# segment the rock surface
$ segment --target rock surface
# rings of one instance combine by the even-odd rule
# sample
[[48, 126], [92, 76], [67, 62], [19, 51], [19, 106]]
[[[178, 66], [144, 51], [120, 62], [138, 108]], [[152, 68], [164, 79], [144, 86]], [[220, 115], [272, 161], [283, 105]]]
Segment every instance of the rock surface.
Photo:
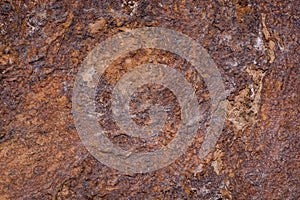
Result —
[[[0, 6], [0, 193], [0, 199], [299, 199], [300, 189], [299, 151], [300, 127], [299, 115], [300, 109], [300, 54], [300, 18], [300, 1], [251, 2], [246, 0], [192, 1], [187, 0], [177, 1], [109, 1], [105, 0], [95, 1], [87, 0], [71, 1], [18, 1], [1, 1]], [[222, 74], [228, 96], [226, 100], [228, 104], [226, 122], [222, 133], [213, 152], [203, 160], [199, 160], [197, 154], [203, 140], [204, 131], [199, 131], [188, 151], [168, 167], [149, 173], [125, 175], [101, 163], [90, 154], [82, 143], [76, 130], [72, 114], [72, 90], [77, 73], [89, 52], [102, 41], [117, 33], [145, 26], [165, 27], [185, 34], [194, 39], [206, 49]], [[141, 49], [116, 59], [99, 81], [97, 97], [97, 111], [103, 113], [98, 123], [108, 132], [107, 136], [113, 143], [133, 152], [143, 152], [156, 150], [170, 142], [176, 133], [180, 119], [180, 108], [175, 96], [166, 88], [156, 85], [146, 85], [138, 89], [134, 95], [131, 104], [133, 119], [137, 124], [142, 125], [149, 123], [149, 107], [157, 103], [168, 108], [168, 120], [165, 124], [164, 131], [151, 140], [147, 140], [118, 133], [116, 125], [111, 116], [111, 90], [121, 76], [130, 69], [143, 63], [158, 63], [167, 65], [182, 71], [189, 81], [193, 82], [193, 67], [182, 58], [169, 52], [155, 49]], [[209, 96], [204, 81], [195, 82], [197, 98], [205, 110], [210, 109]], [[140, 108], [140, 102], [144, 102], [146, 107]], [[209, 119], [209, 113], [203, 117]], [[205, 119], [201, 125], [205, 127]]]

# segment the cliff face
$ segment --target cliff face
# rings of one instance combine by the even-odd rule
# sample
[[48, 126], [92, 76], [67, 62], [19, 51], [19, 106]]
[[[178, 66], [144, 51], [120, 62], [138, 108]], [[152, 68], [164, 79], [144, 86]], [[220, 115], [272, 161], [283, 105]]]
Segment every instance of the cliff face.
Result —
[[[299, 199], [299, 139], [300, 125], [299, 38], [300, 26], [299, 21], [300, 3], [296, 1], [254, 2], [246, 1], [176, 1], [105, 1], [17, 1], [1, 1], [0, 6], [0, 151], [0, 199], [187, 199]], [[183, 116], [179, 98], [172, 90], [159, 84], [146, 84], [134, 90], [129, 103], [131, 119], [139, 126], [148, 126], [160, 112], [152, 113], [151, 107], [159, 105], [158, 110], [165, 110], [163, 129], [150, 139], [130, 136], [120, 129], [114, 118], [112, 109], [113, 89], [123, 75], [129, 73], [137, 66], [148, 63], [166, 65], [181, 72], [194, 89], [202, 114], [198, 129], [185, 152], [169, 165], [154, 171], [142, 173], [123, 173], [99, 162], [83, 143], [75, 126], [72, 107], [73, 88], [80, 68], [87, 65], [84, 61], [90, 52], [102, 42], [118, 33], [125, 33], [140, 27], [163, 27], [183, 34], [200, 44], [207, 52], [221, 75], [225, 90], [226, 115], [223, 128], [212, 151], [203, 159], [199, 156], [211, 115], [211, 89], [204, 74], [198, 72], [189, 60], [165, 49], [143, 48], [128, 52], [113, 61], [100, 78], [95, 88], [95, 106], [99, 124], [103, 129], [107, 138], [115, 145], [129, 152], [138, 153], [153, 152], [167, 145], [175, 138]], [[165, 162], [166, 157], [155, 161], [154, 165]], [[138, 79], [146, 79], [145, 75]]]

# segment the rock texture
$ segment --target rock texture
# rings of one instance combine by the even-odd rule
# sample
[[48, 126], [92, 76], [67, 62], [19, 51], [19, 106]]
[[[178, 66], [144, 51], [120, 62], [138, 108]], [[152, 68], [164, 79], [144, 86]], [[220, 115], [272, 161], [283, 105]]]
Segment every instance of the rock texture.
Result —
[[[300, 189], [299, 151], [300, 127], [299, 115], [300, 109], [300, 58], [300, 18], [300, 2], [291, 0], [266, 2], [241, 0], [197, 1], [184, 0], [180, 1], [109, 1], [105, 0], [31, 1], [4, 1], [0, 1], [0, 185], [0, 199], [299, 199]], [[104, 165], [91, 156], [80, 140], [75, 127], [72, 115], [72, 90], [76, 75], [87, 55], [97, 44], [116, 33], [144, 26], [155, 26], [169, 28], [185, 34], [199, 42], [209, 53], [220, 70], [228, 93], [228, 109], [225, 127], [214, 151], [204, 160], [199, 160], [197, 154], [203, 140], [203, 132], [200, 131], [187, 152], [168, 167], [149, 173], [125, 175]], [[168, 117], [164, 131], [151, 141], [130, 137], [117, 133], [116, 126], [111, 117], [110, 105], [112, 85], [130, 68], [148, 62], [165, 64], [183, 71], [186, 77], [192, 81], [193, 67], [183, 59], [169, 52], [153, 49], [140, 49], [116, 60], [106, 72], [99, 82], [97, 111], [104, 113], [98, 123], [108, 131], [107, 136], [116, 144], [125, 149], [142, 152], [154, 150], [169, 142], [176, 133], [180, 112], [180, 108], [174, 96], [169, 90], [158, 85], [146, 85], [138, 90], [133, 96], [135, 100], [130, 103], [136, 124], [144, 125], [149, 122], [148, 106], [158, 103], [169, 108]], [[203, 103], [205, 109], [209, 109], [209, 95], [204, 82], [198, 82], [197, 99]], [[140, 110], [138, 102], [146, 102], [146, 108]]]

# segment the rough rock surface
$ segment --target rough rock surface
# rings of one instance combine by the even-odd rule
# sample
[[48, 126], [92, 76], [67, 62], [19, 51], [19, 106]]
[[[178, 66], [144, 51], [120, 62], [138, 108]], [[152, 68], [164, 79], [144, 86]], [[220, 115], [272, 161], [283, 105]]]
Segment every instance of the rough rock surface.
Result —
[[[0, 184], [0, 199], [299, 199], [300, 189], [300, 158], [299, 154], [300, 124], [299, 118], [300, 106], [300, 54], [300, 18], [300, 1], [252, 1], [242, 0], [196, 1], [184, 0], [175, 2], [158, 0], [150, 1], [64, 0], [7, 1], [1, 0], [0, 5]], [[203, 140], [203, 132], [199, 132], [188, 151], [168, 167], [149, 173], [125, 175], [104, 165], [93, 157], [82, 144], [75, 127], [72, 115], [72, 90], [76, 75], [86, 56], [97, 44], [116, 33], [144, 26], [153, 26], [169, 28], [185, 34], [199, 42], [209, 53], [221, 72], [226, 89], [229, 93], [226, 123], [214, 151], [204, 160], [198, 160], [197, 153]], [[141, 49], [115, 61], [99, 82], [98, 104], [96, 109], [107, 114], [99, 122], [106, 130], [111, 131], [107, 136], [116, 144], [125, 149], [131, 149], [138, 152], [154, 150], [169, 142], [176, 133], [180, 109], [175, 96], [167, 89], [157, 85], [147, 85], [141, 88], [133, 95], [135, 100], [131, 104], [136, 123], [142, 125], [147, 123], [149, 116], [138, 108], [138, 102], [144, 101], [152, 105], [158, 99], [162, 105], [169, 105], [170, 109], [168, 121], [164, 130], [167, 134], [162, 134], [150, 141], [115, 134], [115, 125], [111, 118], [109, 108], [111, 87], [121, 75], [129, 69], [140, 64], [149, 62], [166, 64], [183, 71], [188, 79], [193, 68], [183, 59], [166, 51], [151, 49]], [[200, 82], [197, 98], [209, 109], [209, 95], [205, 88], [205, 83]]]

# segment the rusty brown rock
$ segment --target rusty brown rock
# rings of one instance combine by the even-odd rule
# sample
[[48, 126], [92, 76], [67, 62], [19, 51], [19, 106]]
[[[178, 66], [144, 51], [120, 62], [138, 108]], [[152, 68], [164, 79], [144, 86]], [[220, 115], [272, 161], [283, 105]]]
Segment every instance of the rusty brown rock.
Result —
[[[261, 199], [299, 199], [300, 189], [299, 150], [300, 129], [299, 114], [300, 110], [299, 49], [300, 25], [299, 21], [300, 6], [299, 1], [250, 2], [246, 0], [228, 1], [224, 0], [214, 1], [106, 1], [81, 0], [77, 1], [17, 1], [0, 1], [0, 184], [0, 199]], [[92, 156], [83, 145], [77, 133], [72, 116], [72, 90], [76, 75], [88, 53], [100, 42], [119, 32], [146, 26], [166, 27], [185, 34], [199, 42], [208, 52], [214, 60], [222, 75], [226, 89], [230, 93], [227, 99], [229, 104], [226, 124], [214, 151], [204, 160], [199, 160], [197, 153], [203, 141], [204, 132], [200, 131], [187, 152], [168, 167], [151, 173], [125, 175], [102, 164]], [[152, 49], [142, 49], [120, 58], [107, 70], [99, 83], [98, 99], [99, 103], [97, 109], [105, 114], [99, 123], [109, 132], [107, 136], [115, 143], [126, 149], [133, 148], [136, 152], [154, 150], [169, 142], [176, 133], [179, 117], [179, 107], [175, 97], [169, 90], [153, 86], [145, 86], [136, 92], [131, 106], [137, 123], [144, 124], [149, 120], [147, 113], [140, 112], [138, 102], [143, 101], [153, 103], [153, 96], [165, 100], [159, 103], [170, 106], [170, 118], [166, 125], [166, 132], [149, 141], [117, 134], [117, 128], [110, 114], [110, 92], [117, 79], [129, 69], [146, 62], [166, 64], [185, 72], [185, 76], [192, 81], [193, 67], [182, 58], [168, 52]], [[199, 82], [197, 97], [209, 109], [209, 95], [204, 82]]]

